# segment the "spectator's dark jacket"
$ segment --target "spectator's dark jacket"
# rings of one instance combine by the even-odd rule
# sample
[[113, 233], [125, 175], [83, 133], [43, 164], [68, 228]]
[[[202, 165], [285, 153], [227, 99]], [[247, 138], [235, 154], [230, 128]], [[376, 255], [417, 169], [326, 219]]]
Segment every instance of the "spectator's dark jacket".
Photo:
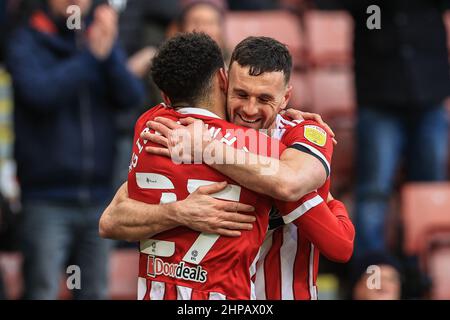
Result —
[[235, 10], [239, 11], [244, 10], [271, 10], [278, 9], [279, 5], [277, 0], [228, 0], [228, 3], [230, 10]]
[[180, 12], [179, 0], [150, 1], [148, 0], [128, 0], [126, 8], [120, 17], [120, 34], [121, 42], [128, 54], [131, 55], [135, 53], [146, 46], [153, 46], [157, 47], [166, 39], [166, 29], [178, 16]]
[[142, 84], [128, 72], [123, 52], [116, 46], [108, 59], [100, 63], [83, 44], [83, 30], [76, 33], [67, 29], [64, 22], [50, 17], [42, 10], [32, 16], [28, 25], [17, 30], [10, 40], [8, 51], [7, 65], [12, 75], [15, 94], [15, 156], [18, 167], [18, 174], [24, 199], [31, 200], [70, 201], [80, 202], [93, 200], [102, 201], [109, 196], [115, 151], [114, 111], [118, 108], [128, 108], [138, 106], [145, 95]]
[[6, 38], [6, 1], [1, 1], [0, 4], [0, 64], [2, 63], [3, 59], [3, 54], [4, 46]]
[[[356, 84], [358, 93], [358, 101], [360, 105], [378, 106], [383, 104], [393, 107], [419, 108], [439, 103], [450, 94], [450, 82], [446, 32], [442, 17], [443, 12], [449, 1], [426, 0], [341, 0], [351, 12], [355, 20], [355, 31], [354, 48]], [[367, 20], [370, 15], [366, 12], [369, 5], [378, 5], [381, 10], [381, 30], [369, 30], [366, 25]]]

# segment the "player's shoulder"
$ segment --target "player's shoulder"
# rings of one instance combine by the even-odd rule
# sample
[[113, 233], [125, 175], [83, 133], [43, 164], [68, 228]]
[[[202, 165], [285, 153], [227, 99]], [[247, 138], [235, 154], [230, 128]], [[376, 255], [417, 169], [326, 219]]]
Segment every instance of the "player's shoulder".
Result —
[[157, 117], [162, 117], [174, 119], [180, 118], [180, 116], [177, 112], [177, 111], [170, 107], [169, 107], [163, 103], [161, 103], [151, 108], [145, 112], [140, 116], [136, 122], [136, 127], [141, 127], [145, 126], [147, 122], [156, 118]]
[[301, 137], [302, 140], [308, 143], [311, 143], [319, 147], [325, 147], [329, 145], [327, 142], [331, 139], [324, 126], [317, 122], [312, 120], [306, 120], [288, 130], [288, 135], [290, 130], [291, 135], [297, 137]]
[[303, 135], [307, 140], [317, 145], [322, 147], [326, 145], [328, 140], [332, 139], [331, 138], [327, 132], [324, 126], [319, 123], [316, 121], [310, 120], [309, 120], [302, 122], [300, 125], [302, 129]]
[[279, 131], [281, 129], [290, 132], [301, 131], [302, 133], [305, 129], [318, 131], [326, 137], [327, 133], [326, 128], [321, 124], [314, 120], [296, 120], [289, 117], [285, 115], [277, 115], [276, 122], [276, 127]]
[[290, 117], [286, 115], [281, 115], [279, 114], [276, 119], [277, 123], [277, 128], [280, 129], [284, 129], [288, 130], [304, 128], [306, 126], [313, 126], [321, 129], [326, 133], [325, 127], [316, 121], [314, 120], [297, 120]]
[[[330, 138], [324, 126], [316, 121], [312, 120], [295, 120], [286, 116], [279, 116], [276, 121], [281, 123], [281, 125], [277, 127], [285, 130], [282, 139], [287, 140], [297, 141], [299, 140], [312, 143], [317, 146], [324, 147], [327, 143]], [[284, 127], [280, 127], [284, 124]]]
[[295, 127], [304, 122], [306, 120], [296, 120], [286, 115], [284, 115], [278, 114], [276, 118], [276, 128], [279, 129], [290, 129]]
[[326, 130], [325, 126], [324, 126], [318, 122], [313, 120], [304, 120], [293, 128], [301, 129], [306, 130], [311, 130], [320, 132], [321, 135], [323, 135], [327, 136], [328, 134]]
[[149, 121], [150, 120], [156, 116], [156, 114], [160, 113], [166, 109], [169, 109], [164, 105], [166, 104], [161, 103], [149, 109], [139, 116], [138, 120], [136, 122], [137, 124]]

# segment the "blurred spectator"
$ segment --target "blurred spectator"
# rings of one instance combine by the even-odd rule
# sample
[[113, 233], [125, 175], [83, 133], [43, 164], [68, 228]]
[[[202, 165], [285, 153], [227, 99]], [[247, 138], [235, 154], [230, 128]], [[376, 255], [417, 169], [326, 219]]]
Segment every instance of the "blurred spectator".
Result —
[[127, 178], [127, 171], [133, 135], [133, 128], [139, 114], [147, 110], [148, 106], [156, 105], [161, 99], [159, 90], [153, 83], [152, 79], [148, 77], [148, 72], [157, 47], [167, 37], [179, 31], [184, 32], [201, 31], [210, 35], [220, 46], [223, 50], [225, 59], [230, 58], [225, 44], [224, 27], [224, 16], [227, 9], [226, 0], [191, 0], [161, 1], [156, 3], [140, 0], [129, 0], [120, 18], [120, 39], [125, 45], [129, 54], [128, 67], [136, 76], [144, 80], [147, 90], [147, 99], [141, 109], [133, 112], [121, 112], [117, 119], [118, 126], [122, 135], [118, 141], [119, 158], [116, 167], [115, 185], [120, 186]]
[[22, 0], [4, 0], [0, 2], [0, 67], [4, 62], [4, 58], [8, 34], [16, 22], [20, 20], [22, 13], [27, 10], [29, 2], [28, 1], [26, 6]]
[[114, 172], [114, 183], [115, 187], [119, 187], [127, 178], [134, 131], [134, 126], [138, 117], [151, 106], [155, 105], [161, 101], [160, 93], [149, 77], [148, 74], [152, 59], [158, 47], [166, 38], [167, 30], [172, 22], [176, 19], [179, 13], [179, 0], [152, 1], [144, 0], [128, 0], [120, 15], [119, 32], [119, 37], [121, 42], [126, 50], [128, 56], [127, 65], [128, 69], [145, 84], [146, 96], [142, 104], [133, 110], [121, 110], [115, 117], [116, 125], [119, 131], [119, 136], [116, 142], [116, 146], [118, 154], [116, 161]]
[[[111, 181], [113, 172], [115, 132], [113, 123], [115, 109], [132, 107], [140, 104], [143, 96], [143, 88], [137, 79], [128, 71], [124, 54], [116, 44], [117, 28], [117, 15], [112, 9], [105, 5], [94, 8], [91, 0], [48, 0], [39, 2], [39, 10], [34, 12], [28, 22], [20, 28], [10, 37], [7, 55], [7, 65], [12, 76], [15, 95], [15, 155], [21, 187], [24, 217], [23, 226], [23, 239], [25, 299], [54, 299], [58, 296], [60, 276], [65, 270], [65, 264], [70, 257], [81, 270], [81, 290], [73, 290], [75, 298], [84, 299], [106, 298], [108, 273], [107, 266], [110, 243], [98, 237], [98, 219], [111, 195]], [[70, 30], [66, 24], [68, 6], [76, 4], [81, 9], [83, 26], [81, 30]]]
[[166, 39], [166, 31], [169, 26], [177, 17], [180, 11], [179, 4], [179, 0], [150, 1], [146, 0], [128, 0], [127, 5], [120, 17], [120, 38], [128, 54], [132, 55], [145, 47], [151, 46], [157, 47]]
[[[4, 176], [5, 169], [11, 161], [12, 142], [11, 139], [12, 136], [11, 131], [12, 117], [11, 88], [10, 79], [7, 73], [4, 69], [4, 53], [8, 29], [9, 31], [9, 19], [11, 0], [0, 1], [0, 252], [11, 246], [11, 227], [10, 223], [13, 216], [10, 208], [10, 204], [4, 193], [2, 186], [5, 185]], [[6, 295], [4, 287], [1, 266], [0, 268], [0, 300], [6, 299]]]
[[352, 286], [352, 299], [357, 300], [399, 300], [401, 297], [401, 270], [399, 262], [393, 257], [382, 252], [372, 252], [360, 257], [354, 265], [352, 276], [353, 277]]
[[[360, 255], [365, 252], [375, 250], [387, 251], [386, 236], [386, 215], [390, 198], [393, 191], [394, 179], [401, 160], [405, 160], [407, 179], [411, 181], [438, 181], [445, 180], [447, 176], [448, 144], [448, 116], [443, 102], [450, 92], [450, 79], [445, 27], [442, 18], [444, 1], [412, 0], [340, 0], [341, 4], [350, 11], [355, 21], [354, 50], [355, 74], [358, 104], [357, 152], [356, 220], [357, 236], [355, 255]], [[367, 26], [368, 15], [367, 8], [371, 5], [378, 5], [381, 10], [381, 29], [370, 30]]]
[[[154, 1], [140, 0], [128, 0], [120, 16], [119, 35], [121, 42], [124, 46], [129, 57], [128, 62], [128, 67], [136, 76], [147, 81], [149, 80], [147, 76], [151, 61], [156, 51], [156, 49], [165, 39], [167, 34], [167, 30], [171, 24], [176, 19], [180, 12], [179, 5], [179, 0]], [[159, 93], [156, 99], [154, 90], [146, 88], [150, 90], [147, 97], [146, 106], [153, 105], [152, 101], [156, 103], [159, 102]], [[134, 122], [138, 119], [133, 119], [132, 127]]]
[[120, 39], [129, 57], [128, 66], [133, 73], [140, 78], [145, 78], [149, 69], [151, 60], [156, 52], [156, 48], [163, 42], [166, 37], [167, 30], [172, 21], [175, 20], [179, 13], [179, 0], [154, 1], [138, 0], [128, 0], [123, 8], [123, 11], [120, 16], [119, 33]]
[[3, 56], [4, 46], [6, 38], [6, 26], [7, 22], [6, 22], [7, 2], [5, 1], [1, 1], [0, 4], [0, 64], [1, 66], [3, 60]]
[[16, 167], [13, 158], [13, 109], [11, 83], [11, 79], [8, 73], [7, 73], [0, 64], [0, 251], [17, 249], [16, 229], [20, 208], [19, 198], [20, 194], [16, 178]]
[[228, 62], [230, 58], [230, 54], [226, 44], [224, 30], [225, 32], [225, 15], [227, 11], [227, 5], [225, 0], [181, 0], [182, 9], [178, 23], [180, 32], [191, 32], [195, 31], [199, 32], [203, 32], [207, 34], [218, 43], [223, 53], [225, 62]]

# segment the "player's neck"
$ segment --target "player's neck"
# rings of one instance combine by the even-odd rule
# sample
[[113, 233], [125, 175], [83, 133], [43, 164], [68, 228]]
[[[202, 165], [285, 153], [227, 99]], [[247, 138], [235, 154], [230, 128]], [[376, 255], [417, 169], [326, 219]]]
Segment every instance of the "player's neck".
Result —
[[226, 119], [226, 116], [225, 111], [223, 107], [217, 107], [217, 105], [213, 105], [205, 109], [215, 114], [219, 117], [224, 120]]
[[208, 111], [214, 114], [220, 118], [225, 120], [226, 118], [225, 112], [224, 112], [223, 108], [219, 108], [207, 103], [201, 102], [199, 102], [194, 105], [193, 105], [186, 103], [176, 103], [178, 104], [171, 106], [176, 110], [184, 108], [192, 108], [203, 109]]
[[225, 111], [224, 102], [217, 98], [213, 99], [205, 99], [205, 101], [201, 101], [199, 102], [197, 107], [207, 110], [215, 114], [222, 119], [226, 119], [226, 115]]

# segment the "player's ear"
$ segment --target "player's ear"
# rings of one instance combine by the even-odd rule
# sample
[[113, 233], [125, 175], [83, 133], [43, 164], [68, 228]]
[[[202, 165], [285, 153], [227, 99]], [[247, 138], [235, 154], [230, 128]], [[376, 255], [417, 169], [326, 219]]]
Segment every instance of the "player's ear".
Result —
[[219, 79], [219, 83], [221, 90], [225, 93], [227, 93], [228, 87], [228, 76], [226, 71], [224, 68], [220, 68], [218, 72]]
[[292, 95], [292, 85], [289, 84], [286, 88], [286, 90], [283, 99], [284, 100], [282, 104], [281, 109], [285, 109], [287, 106]]
[[169, 97], [163, 92], [161, 90], [161, 95], [164, 101], [167, 106], [171, 106], [171, 102]]

